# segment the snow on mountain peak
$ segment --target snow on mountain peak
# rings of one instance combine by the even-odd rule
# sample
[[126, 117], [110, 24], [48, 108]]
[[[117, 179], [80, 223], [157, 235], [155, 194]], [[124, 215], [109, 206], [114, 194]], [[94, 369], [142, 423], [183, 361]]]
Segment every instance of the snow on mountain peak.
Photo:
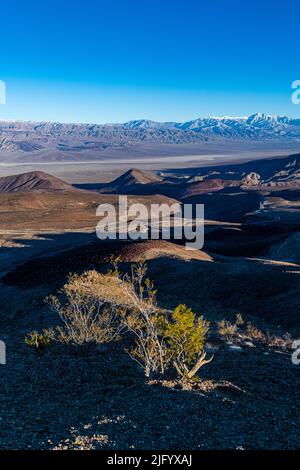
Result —
[[260, 112], [249, 116], [216, 116], [200, 117], [193, 120], [182, 122], [157, 122], [152, 120], [142, 119], [129, 121], [121, 124], [73, 124], [42, 122], [0, 121], [0, 152], [24, 151], [29, 152], [43, 148], [51, 142], [60, 149], [70, 147], [69, 139], [74, 139], [77, 148], [83, 149], [94, 148], [102, 149], [109, 145], [120, 145], [124, 146], [140, 142], [177, 144], [182, 143], [186, 144], [200, 142], [204, 140], [219, 139], [228, 139], [251, 140], [255, 141], [270, 140], [280, 141], [285, 140], [292, 141], [300, 144], [300, 119], [290, 118], [286, 116], [276, 116], [265, 114]]

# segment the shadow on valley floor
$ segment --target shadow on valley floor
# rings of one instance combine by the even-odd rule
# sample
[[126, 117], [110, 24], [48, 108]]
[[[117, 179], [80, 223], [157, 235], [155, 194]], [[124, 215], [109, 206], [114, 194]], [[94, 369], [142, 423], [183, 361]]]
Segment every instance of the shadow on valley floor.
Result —
[[71, 232], [59, 233], [47, 232], [35, 234], [26, 231], [22, 234], [15, 235], [8, 233], [0, 239], [1, 244], [0, 249], [0, 273], [2, 276], [16, 267], [28, 262], [32, 259], [37, 259], [47, 257], [55, 256], [59, 253], [77, 247], [85, 245], [96, 240], [95, 234], [87, 232]]
[[123, 350], [126, 340], [105, 346], [87, 356], [75, 355], [63, 345], [53, 344], [41, 356], [24, 344], [24, 336], [30, 331], [56, 325], [59, 320], [43, 301], [46, 295], [61, 287], [70, 271], [79, 272], [92, 268], [107, 270], [110, 254], [122, 254], [124, 261], [121, 268], [125, 269], [141, 256], [148, 256], [149, 277], [154, 280], [159, 303], [170, 308], [179, 303], [185, 303], [212, 321], [231, 316], [238, 310], [254, 324], [272, 330], [279, 326], [292, 332], [299, 331], [299, 298], [300, 278], [298, 265], [269, 264], [266, 260], [223, 257], [219, 256], [188, 259], [184, 248], [175, 253], [176, 246], [168, 243], [96, 242], [71, 248], [74, 234], [67, 234], [59, 241], [59, 235], [49, 235], [62, 250], [58, 253], [49, 251], [43, 239], [33, 240], [32, 250], [37, 243], [43, 255], [20, 264], [2, 278], [0, 300], [3, 308], [1, 317], [5, 316], [5, 307], [15, 309], [15, 315], [5, 322], [1, 331], [1, 338], [7, 344], [7, 365], [0, 368], [1, 389], [0, 394], [0, 449], [47, 449], [51, 448], [84, 449], [232, 449], [297, 449], [300, 440], [298, 369], [291, 362], [290, 353], [263, 347], [244, 344], [239, 350], [230, 349], [226, 342], [220, 345], [211, 364], [201, 369], [201, 378], [207, 380], [184, 390], [173, 382], [147, 383], [140, 369]]
[[[52, 255], [44, 251], [42, 256], [25, 261], [3, 276], [1, 281], [7, 286], [18, 289], [18, 295], [22, 297], [28, 290], [34, 297], [34, 291], [39, 296], [41, 292], [52, 292], [62, 286], [70, 272], [81, 273], [87, 269], [108, 270], [111, 255], [120, 255], [123, 260], [122, 269], [127, 270], [130, 263], [140, 259], [146, 259], [150, 276], [158, 290], [158, 300], [165, 307], [171, 308], [180, 303], [185, 303], [196, 311], [204, 314], [208, 319], [217, 320], [234, 314], [239, 310], [247, 319], [254, 318], [256, 323], [272, 328], [278, 328], [292, 332], [300, 332], [300, 309], [299, 302], [300, 280], [300, 268], [297, 264], [287, 263], [274, 263], [265, 259], [253, 258], [214, 256], [210, 258], [206, 255], [198, 259], [184, 258], [186, 251], [182, 246], [179, 253], [175, 252], [178, 246], [167, 242], [112, 242], [92, 241], [87, 245], [66, 250], [68, 238], [66, 234], [63, 239], [64, 250]], [[44, 243], [39, 239], [38, 244]]]

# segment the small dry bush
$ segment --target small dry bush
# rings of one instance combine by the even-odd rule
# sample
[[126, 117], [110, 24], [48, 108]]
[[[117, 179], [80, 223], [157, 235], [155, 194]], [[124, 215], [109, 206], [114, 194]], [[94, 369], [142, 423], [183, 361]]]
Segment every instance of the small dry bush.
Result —
[[287, 333], [282, 336], [268, 334], [267, 337], [267, 345], [270, 347], [281, 348], [279, 349], [287, 350], [292, 349], [293, 340], [292, 336], [288, 333]]
[[244, 319], [240, 313], [236, 314], [236, 319], [234, 323], [224, 319], [218, 322], [217, 325], [219, 335], [223, 337], [228, 340], [237, 339], [237, 340], [246, 339], [255, 341], [260, 342], [266, 342], [267, 336], [250, 322], [245, 323]]
[[293, 341], [291, 335], [287, 333], [282, 336], [272, 334], [268, 333], [265, 333], [256, 327], [250, 322], [245, 323], [244, 319], [240, 313], [236, 314], [236, 320], [234, 324], [224, 319], [218, 322], [217, 325], [218, 333], [223, 337], [227, 339], [248, 340], [254, 341], [263, 345], [270, 347], [275, 347], [283, 349], [290, 349]]
[[289, 333], [286, 333], [281, 336], [276, 334], [272, 334], [268, 332], [266, 333], [262, 332], [262, 331], [255, 327], [249, 322], [247, 323], [246, 334], [245, 332], [246, 337], [252, 340], [259, 342], [268, 347], [281, 348], [279, 349], [288, 350], [292, 348], [293, 338]]
[[122, 328], [119, 317], [119, 312], [114, 303], [105, 299], [101, 295], [101, 291], [108, 283], [112, 288], [110, 276], [106, 277], [95, 271], [88, 271], [80, 276], [76, 275], [71, 275], [62, 290], [60, 298], [56, 296], [52, 296], [47, 299], [52, 309], [57, 312], [62, 321], [63, 326], [57, 326], [57, 332], [56, 339], [61, 342], [81, 346], [88, 343], [92, 343], [99, 344], [111, 342], [119, 338]]
[[230, 321], [223, 319], [217, 323], [218, 331], [219, 334], [227, 339], [230, 339], [236, 334], [237, 330], [237, 325], [230, 322]]
[[130, 349], [125, 349], [131, 358], [135, 361], [142, 367], [147, 378], [148, 378], [154, 373], [158, 373], [163, 374], [167, 368], [169, 360], [167, 347], [164, 330], [165, 313], [158, 307], [156, 299], [156, 292], [151, 281], [146, 277], [147, 269], [145, 263], [138, 263], [132, 267], [131, 272], [123, 277], [116, 268], [114, 275], [121, 288], [122, 296], [118, 298], [119, 305], [122, 309], [122, 321], [127, 330], [134, 336], [134, 346]]
[[265, 342], [266, 340], [266, 335], [260, 330], [251, 324], [251, 322], [248, 322], [247, 325], [246, 330], [246, 334], [248, 338], [254, 340], [262, 342]]
[[236, 318], [235, 325], [239, 327], [245, 324], [245, 322], [243, 318], [241, 313], [237, 313], [236, 316]]
[[25, 337], [25, 344], [33, 348], [39, 353], [40, 353], [46, 348], [54, 341], [55, 337], [55, 332], [51, 329], [44, 329], [41, 334], [37, 331], [32, 331], [34, 332], [28, 333]]
[[135, 339], [135, 345], [131, 350], [127, 350], [131, 358], [137, 362], [144, 370], [146, 377], [150, 378], [153, 373], [164, 374], [171, 364], [180, 378], [192, 379], [201, 367], [213, 359], [206, 360], [206, 355], [204, 351], [205, 337], [208, 330], [208, 323], [201, 317], [197, 319], [193, 312], [184, 305], [180, 305], [170, 314], [157, 306], [156, 292], [151, 281], [146, 277], [147, 269], [144, 263], [139, 263], [132, 267], [131, 275], [126, 275], [123, 279], [117, 270], [116, 275], [120, 281], [126, 298], [130, 301], [130, 306], [123, 310], [123, 321], [127, 328], [133, 335]]
[[152, 283], [147, 277], [147, 269], [145, 263], [138, 263], [132, 266], [130, 273], [122, 274], [118, 267], [118, 260], [113, 260], [113, 269], [104, 274], [91, 270], [79, 275], [70, 275], [59, 296], [50, 296], [47, 300], [51, 307], [60, 317], [62, 324], [56, 328], [54, 336], [55, 340], [63, 343], [82, 347], [90, 344], [101, 344], [117, 340], [123, 332], [129, 332], [134, 341], [132, 347], [126, 349], [127, 354], [144, 370], [145, 375], [148, 379], [154, 374], [164, 374], [168, 368], [172, 367], [181, 378], [190, 379], [194, 378], [201, 367], [210, 362], [212, 358], [207, 361], [204, 349], [206, 336], [208, 329], [208, 323], [201, 317], [196, 317], [192, 310], [181, 304], [172, 312], [168, 312], [160, 308], [157, 303], [155, 290]]

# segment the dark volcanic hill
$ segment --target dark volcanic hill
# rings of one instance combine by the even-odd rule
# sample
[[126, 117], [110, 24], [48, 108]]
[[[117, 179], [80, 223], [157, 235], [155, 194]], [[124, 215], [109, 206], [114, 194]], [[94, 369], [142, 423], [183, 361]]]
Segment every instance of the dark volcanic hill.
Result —
[[[286, 157], [281, 157], [267, 158], [236, 164], [212, 166], [189, 170], [184, 172], [184, 174], [190, 174], [194, 180], [199, 179], [206, 180], [210, 179], [233, 180], [240, 180], [246, 187], [261, 186], [270, 189], [283, 186], [293, 188], [298, 185], [300, 188], [300, 154], [294, 154]], [[179, 174], [182, 170], [175, 170], [174, 173]]]
[[[165, 172], [164, 180], [146, 176], [138, 170], [131, 170], [112, 182], [102, 186], [99, 192], [115, 194], [145, 195], [149, 196], [159, 194], [174, 198], [185, 203], [205, 205], [206, 218], [216, 220], [235, 222], [245, 221], [246, 216], [248, 223], [262, 223], [266, 220], [273, 223], [280, 220], [286, 224], [300, 224], [299, 211], [294, 202], [299, 200], [300, 188], [300, 153], [286, 157], [277, 157], [252, 161], [241, 164], [222, 165], [197, 168], [181, 169]], [[277, 199], [270, 199], [270, 195], [276, 195]]]
[[[219, 191], [225, 187], [230, 185], [231, 182], [218, 179], [210, 179], [203, 181], [199, 181], [185, 182], [179, 181], [175, 183], [143, 172], [137, 169], [131, 169], [113, 181], [101, 187], [101, 192], [131, 194], [151, 195], [160, 193], [169, 197], [175, 197], [179, 199], [182, 199], [196, 195], [203, 194], [214, 191]], [[237, 186], [240, 182], [234, 182]]]
[[300, 153], [286, 157], [277, 157], [251, 161], [239, 164], [220, 165], [205, 167], [180, 170], [174, 170], [174, 174], [185, 176], [180, 178], [175, 179], [171, 177], [173, 171], [167, 172], [168, 176], [164, 179], [146, 174], [139, 170], [134, 169], [130, 170], [112, 182], [101, 186], [100, 192], [148, 195], [160, 193], [178, 199], [183, 199], [226, 189], [241, 187], [242, 190], [272, 191], [293, 190], [300, 189]]
[[22, 192], [35, 191], [79, 191], [79, 190], [60, 179], [48, 174], [41, 171], [30, 172], [21, 174], [4, 177], [0, 177], [0, 193]]
[[182, 191], [180, 195], [180, 199], [184, 199], [195, 196], [203, 194], [211, 193], [216, 191], [220, 191], [226, 187], [236, 187], [240, 185], [240, 181], [224, 180], [220, 179], [216, 178], [217, 179], [207, 179], [203, 181], [197, 181], [188, 183]]

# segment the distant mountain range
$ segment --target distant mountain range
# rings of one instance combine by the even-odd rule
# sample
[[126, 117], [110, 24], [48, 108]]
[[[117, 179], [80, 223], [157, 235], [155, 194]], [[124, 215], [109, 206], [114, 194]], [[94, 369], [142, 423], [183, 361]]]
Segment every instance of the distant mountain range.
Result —
[[205, 141], [222, 140], [259, 141], [300, 142], [300, 119], [294, 119], [284, 116], [271, 116], [260, 113], [245, 117], [214, 117], [200, 118], [185, 122], [157, 122], [143, 119], [131, 121], [121, 124], [69, 124], [44, 122], [0, 121], [0, 153], [30, 153], [39, 152], [51, 148], [64, 152], [75, 152], [104, 150], [108, 147], [125, 148], [140, 144], [197, 144]]
[[300, 119], [294, 119], [284, 116], [274, 116], [259, 113], [246, 117], [214, 117], [200, 118], [193, 120], [180, 123], [174, 122], [166, 122], [162, 123], [148, 120], [142, 120], [130, 121], [124, 124], [122, 128], [131, 129], [173, 130], [175, 129], [187, 132], [192, 131], [203, 137], [215, 137], [234, 138], [259, 140], [285, 138], [300, 139]]

